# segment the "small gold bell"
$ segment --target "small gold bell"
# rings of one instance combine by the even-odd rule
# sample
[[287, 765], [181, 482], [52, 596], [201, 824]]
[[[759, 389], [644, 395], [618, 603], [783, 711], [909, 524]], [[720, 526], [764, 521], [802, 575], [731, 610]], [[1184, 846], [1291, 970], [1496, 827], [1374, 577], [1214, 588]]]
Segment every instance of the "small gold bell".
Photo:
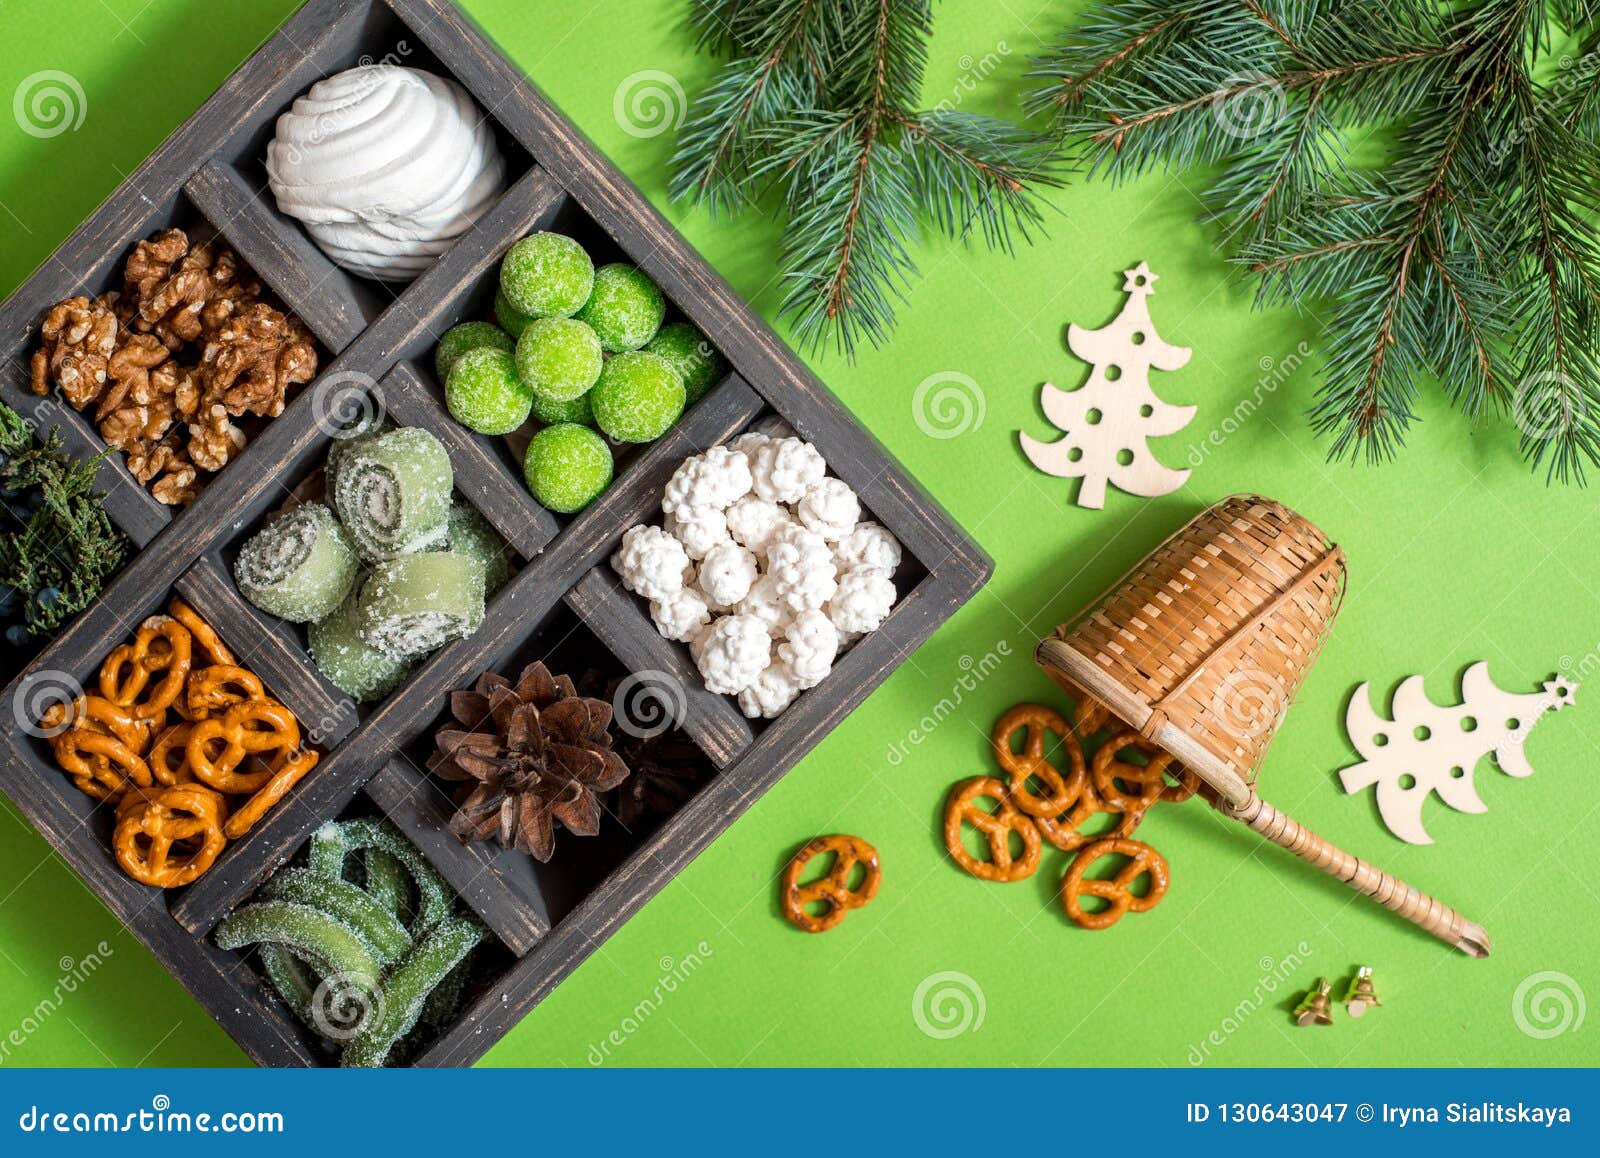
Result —
[[1381, 1005], [1374, 988], [1371, 967], [1360, 966], [1352, 978], [1343, 999], [1349, 1016], [1358, 1018], [1364, 1015], [1369, 1007]]
[[1332, 1024], [1331, 1007], [1331, 982], [1326, 978], [1318, 978], [1313, 988], [1308, 991], [1294, 1011], [1294, 1017], [1297, 1025], [1302, 1026], [1316, 1025], [1327, 1026]]

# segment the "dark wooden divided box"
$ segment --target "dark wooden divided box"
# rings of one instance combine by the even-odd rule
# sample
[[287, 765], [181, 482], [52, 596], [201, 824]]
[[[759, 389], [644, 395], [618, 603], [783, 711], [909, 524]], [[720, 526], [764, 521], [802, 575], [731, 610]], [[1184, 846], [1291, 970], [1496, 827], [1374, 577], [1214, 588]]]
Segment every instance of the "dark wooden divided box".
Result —
[[[270, 993], [252, 956], [217, 950], [208, 933], [331, 817], [386, 814], [406, 831], [496, 935], [464, 1013], [414, 1060], [425, 1065], [466, 1065], [484, 1052], [847, 714], [986, 581], [992, 564], [645, 200], [448, 0], [310, 0], [0, 308], [4, 399], [44, 429], [59, 424], [72, 451], [87, 457], [104, 449], [93, 424], [57, 400], [30, 394], [26, 374], [42, 313], [61, 298], [111, 289], [133, 244], [167, 225], [220, 236], [252, 266], [271, 293], [309, 325], [322, 349], [321, 371], [185, 509], [159, 506], [112, 455], [99, 473], [111, 516], [139, 550], [117, 578], [5, 691], [7, 705], [22, 705], [46, 680], [91, 682], [104, 656], [176, 593], [187, 599], [299, 717], [325, 755], [317, 768], [191, 887], [166, 893], [132, 882], [109, 855], [110, 809], [78, 791], [55, 764], [47, 743], [18, 726], [6, 729], [1, 787], [108, 905], [261, 1065], [327, 1065], [337, 1059]], [[704, 692], [686, 649], [659, 636], [640, 602], [619, 587], [606, 561], [626, 528], [658, 516], [661, 487], [682, 459], [776, 413], [808, 439], [906, 549], [896, 608], [884, 626], [844, 653], [831, 675], [772, 722], [748, 722], [729, 698]], [[387, 699], [358, 709], [315, 672], [301, 630], [259, 613], [235, 591], [230, 564], [240, 543], [327, 454], [330, 413], [353, 391], [378, 399], [398, 423], [431, 428], [450, 448], [459, 490], [504, 536], [517, 567], [475, 635], [437, 651]], [[558, 520], [531, 499], [508, 449], [450, 421], [431, 365], [435, 341], [452, 324], [486, 316], [500, 257], [520, 237], [544, 227], [573, 233], [600, 259], [628, 259], [652, 275], [674, 306], [723, 352], [732, 370], [665, 437], [623, 459], [612, 487], [580, 515]], [[561, 840], [549, 865], [487, 845], [462, 846], [443, 829], [450, 801], [421, 765], [451, 689], [543, 657], [560, 670], [668, 674], [686, 689], [678, 725], [702, 750], [710, 775], [691, 799], [660, 824], [629, 832], [608, 816], [600, 838]], [[335, 268], [267, 193], [263, 157], [277, 117], [317, 79], [364, 62], [387, 58], [457, 78], [492, 119], [512, 176], [503, 200], [428, 271], [403, 288], [360, 279]]]

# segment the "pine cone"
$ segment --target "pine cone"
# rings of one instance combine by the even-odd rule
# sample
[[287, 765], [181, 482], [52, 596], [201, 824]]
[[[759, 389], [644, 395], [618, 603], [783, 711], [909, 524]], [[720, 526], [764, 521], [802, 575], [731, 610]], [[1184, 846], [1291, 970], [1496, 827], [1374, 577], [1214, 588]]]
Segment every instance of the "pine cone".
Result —
[[[615, 738], [615, 748], [630, 769], [630, 776], [616, 789], [611, 805], [620, 823], [629, 830], [652, 817], [664, 817], [674, 812], [691, 798], [707, 777], [707, 758], [697, 744], [678, 730], [644, 736], [631, 736], [624, 727]], [[615, 708], [618, 691], [624, 681], [595, 670], [584, 672], [577, 685], [581, 694], [602, 698]]]
[[611, 745], [612, 707], [605, 701], [580, 696], [568, 676], [553, 677], [542, 662], [526, 666], [515, 684], [494, 673], [482, 674], [472, 690], [451, 693], [451, 712], [461, 727], [440, 730], [429, 768], [443, 778], [462, 782], [449, 828], [463, 842], [492, 839], [548, 863], [554, 851], [554, 821], [560, 821], [573, 835], [592, 836], [598, 832], [601, 810], [599, 794], [616, 787], [629, 775], [629, 767]]

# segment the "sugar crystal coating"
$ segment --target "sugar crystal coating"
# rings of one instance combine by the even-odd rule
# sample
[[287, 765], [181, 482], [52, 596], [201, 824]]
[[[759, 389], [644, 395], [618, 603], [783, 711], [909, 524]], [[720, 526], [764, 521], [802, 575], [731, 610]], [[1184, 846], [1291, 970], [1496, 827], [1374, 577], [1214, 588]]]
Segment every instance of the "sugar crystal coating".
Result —
[[707, 393], [726, 372], [727, 364], [720, 354], [700, 331], [687, 322], [674, 322], [663, 327], [643, 348], [664, 358], [677, 371], [685, 386], [687, 405], [692, 405]]
[[484, 570], [486, 594], [491, 595], [502, 587], [510, 575], [509, 551], [501, 537], [478, 510], [457, 497], [452, 504], [447, 523], [447, 541], [449, 550], [476, 560]]
[[337, 609], [355, 584], [359, 563], [354, 543], [330, 510], [321, 503], [304, 503], [269, 523], [249, 539], [240, 550], [233, 571], [241, 594], [262, 610], [292, 622], [309, 622], [323, 618]]
[[501, 348], [481, 347], [466, 352], [457, 359], [446, 382], [446, 403], [452, 417], [471, 430], [488, 435], [504, 435], [517, 429], [527, 420], [532, 404], [530, 392], [519, 376], [515, 358]]
[[452, 496], [453, 473], [447, 451], [435, 436], [420, 427], [402, 427], [366, 441], [342, 454], [332, 497], [335, 510], [365, 560], [378, 561], [439, 543], [444, 539]]
[[548, 425], [571, 423], [592, 426], [594, 422], [590, 400], [587, 393], [580, 395], [574, 399], [562, 401], [547, 398], [535, 393], [533, 397], [532, 413], [535, 418]]
[[336, 611], [307, 628], [310, 653], [319, 672], [336, 688], [359, 703], [383, 697], [402, 682], [413, 666], [410, 661], [393, 659], [372, 648], [360, 636], [355, 597], [354, 593]]
[[591, 394], [591, 403], [595, 419], [600, 429], [612, 438], [622, 442], [639, 443], [652, 441], [669, 430], [683, 413], [686, 398], [682, 381], [668, 363], [657, 355], [645, 352], [621, 353], [606, 361]]
[[536, 320], [535, 316], [518, 310], [505, 295], [503, 290], [496, 290], [493, 308], [493, 313], [500, 327], [514, 339], [518, 339], [530, 324]]
[[462, 355], [474, 349], [485, 348], [497, 349], [505, 353], [512, 353], [515, 348], [515, 339], [508, 333], [497, 326], [487, 322], [471, 321], [456, 326], [447, 331], [440, 340], [435, 353], [435, 369], [440, 383], [447, 382], [451, 370]]
[[592, 293], [576, 315], [593, 326], [605, 350], [614, 353], [637, 350], [651, 340], [660, 328], [665, 312], [665, 300], [659, 288], [652, 279], [634, 266], [622, 262], [601, 266], [594, 274]]
[[570, 237], [552, 232], [538, 232], [517, 242], [506, 254], [500, 269], [500, 287], [510, 304], [521, 313], [534, 317], [571, 317], [589, 298], [595, 282], [595, 271], [591, 260], [582, 246]]
[[422, 552], [404, 555], [375, 565], [357, 597], [357, 615], [361, 638], [371, 647], [394, 660], [413, 660], [451, 641], [471, 635], [483, 621], [485, 597], [484, 574], [481, 564], [468, 556], [447, 552]]
[[570, 402], [585, 395], [595, 384], [602, 372], [603, 360], [599, 339], [585, 322], [568, 318], [543, 318], [530, 324], [517, 342], [515, 361], [517, 372], [526, 386], [534, 395], [556, 402]]
[[610, 449], [599, 435], [585, 426], [566, 423], [549, 426], [538, 432], [529, 443], [523, 463], [525, 481], [533, 497], [549, 510], [564, 514], [574, 513], [584, 508], [605, 490], [612, 480], [614, 467]]

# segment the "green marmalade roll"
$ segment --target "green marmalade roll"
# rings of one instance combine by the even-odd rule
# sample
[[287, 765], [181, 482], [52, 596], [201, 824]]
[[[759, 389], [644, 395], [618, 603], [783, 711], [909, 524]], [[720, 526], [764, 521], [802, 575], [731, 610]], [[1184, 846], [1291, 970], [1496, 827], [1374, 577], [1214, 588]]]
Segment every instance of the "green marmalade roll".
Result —
[[305, 503], [282, 515], [253, 535], [243, 546], [234, 564], [234, 576], [240, 592], [261, 610], [292, 622], [315, 622], [335, 611], [354, 587], [359, 563], [354, 543], [330, 510], [320, 503]]
[[445, 538], [453, 485], [453, 473], [447, 451], [437, 438], [422, 428], [408, 427], [394, 430], [366, 440], [341, 452], [333, 480], [332, 501], [339, 516], [364, 559], [376, 562], [441, 545]]

